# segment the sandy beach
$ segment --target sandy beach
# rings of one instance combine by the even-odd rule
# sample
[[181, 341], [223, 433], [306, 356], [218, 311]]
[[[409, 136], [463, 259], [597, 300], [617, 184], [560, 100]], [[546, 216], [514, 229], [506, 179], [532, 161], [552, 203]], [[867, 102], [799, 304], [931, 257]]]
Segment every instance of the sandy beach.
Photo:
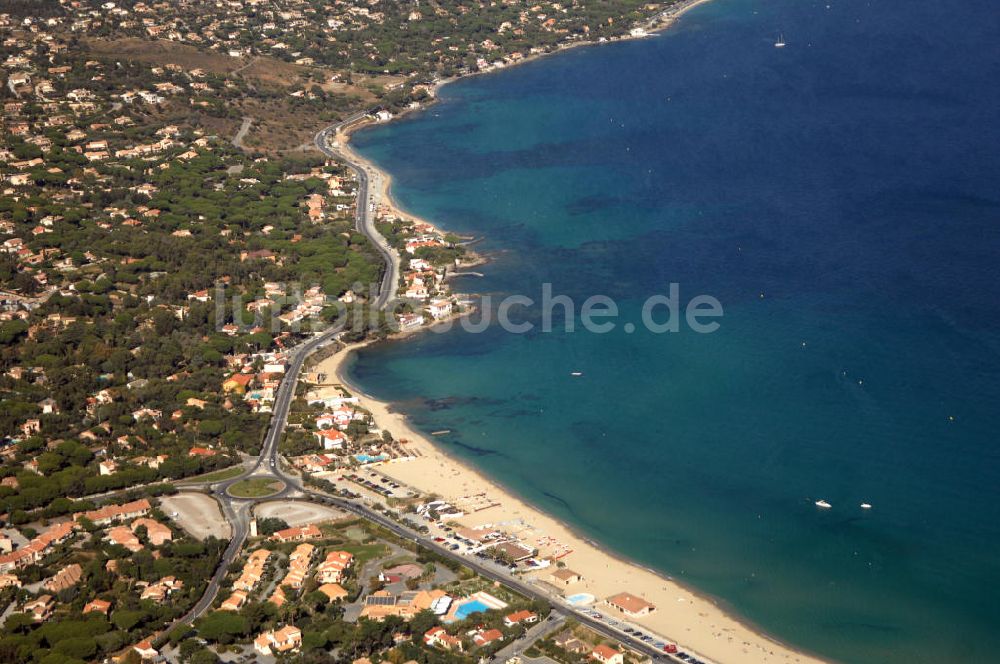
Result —
[[[379, 464], [379, 471], [426, 494], [434, 494], [458, 506], [492, 504], [457, 520], [468, 527], [495, 525], [538, 548], [540, 556], [557, 558], [584, 579], [566, 588], [565, 594], [590, 593], [600, 602], [605, 597], [626, 591], [652, 602], [657, 609], [646, 617], [629, 620], [706, 659], [722, 662], [774, 663], [779, 662], [819, 662], [823, 660], [788, 647], [738, 621], [710, 599], [697, 594], [670, 579], [620, 557], [572, 531], [569, 527], [510, 493], [473, 468], [441, 451], [431, 440], [410, 426], [405, 416], [349, 384], [342, 372], [349, 355], [364, 344], [346, 347], [318, 364], [314, 369], [338, 381], [361, 401], [361, 406], [370, 411], [379, 427], [390, 432], [397, 441], [406, 441], [405, 448], [411, 452], [411, 458]], [[356, 123], [336, 135], [337, 149], [368, 171], [374, 201], [399, 217], [434, 227], [432, 223], [400, 209], [390, 194], [391, 177], [351, 148], [349, 135], [372, 122], [368, 120]], [[645, 27], [651, 34], [670, 27], [683, 13], [710, 0], [687, 0]], [[335, 386], [312, 389], [313, 396], [333, 396], [339, 393]], [[546, 578], [552, 569], [531, 573], [539, 581]], [[565, 45], [555, 51], [598, 43], [583, 42]], [[551, 54], [547, 53], [523, 59], [519, 64]], [[438, 82], [437, 88], [457, 79]]]
[[[393, 411], [389, 405], [365, 394], [348, 383], [343, 376], [344, 361], [361, 345], [346, 348], [321, 362], [315, 370], [337, 378], [373, 415], [379, 427], [389, 431], [396, 440], [404, 441], [414, 458], [379, 464], [379, 471], [425, 493], [433, 493], [455, 505], [468, 504], [474, 495], [477, 501], [497, 504], [457, 519], [464, 525], [471, 527], [488, 524], [497, 525], [539, 548], [541, 555], [563, 556], [560, 560], [583, 577], [583, 581], [567, 587], [567, 594], [589, 593], [599, 599], [624, 591], [640, 595], [657, 606], [651, 615], [631, 621], [676, 642], [685, 648], [717, 662], [819, 662], [823, 660], [796, 651], [757, 632], [728, 615], [713, 602], [669, 579], [622, 559], [586, 540], [555, 519], [521, 500], [474, 469], [442, 452], [431, 440], [411, 427], [402, 414]], [[337, 391], [335, 386], [312, 390], [318, 396], [333, 396]], [[532, 573], [543, 580], [550, 570]]]
[[353, 149], [350, 144], [350, 137], [353, 132], [373, 124], [372, 120], [364, 119], [334, 134], [335, 148], [350, 161], [361, 165], [367, 173], [369, 178], [370, 193], [376, 204], [382, 206], [389, 214], [416, 224], [422, 224], [443, 235], [444, 233], [429, 221], [403, 210], [392, 198], [390, 190], [391, 176], [377, 167], [370, 161]]

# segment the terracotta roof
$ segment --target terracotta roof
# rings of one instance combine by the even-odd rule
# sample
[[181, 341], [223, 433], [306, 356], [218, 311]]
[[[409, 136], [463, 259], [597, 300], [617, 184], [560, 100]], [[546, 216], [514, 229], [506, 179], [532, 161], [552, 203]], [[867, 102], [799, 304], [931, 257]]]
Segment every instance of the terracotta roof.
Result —
[[87, 613], [95, 611], [100, 613], [107, 614], [112, 604], [108, 601], [99, 599], [94, 599], [84, 606], [83, 613]]
[[503, 638], [503, 633], [496, 629], [490, 629], [474, 635], [474, 641], [481, 646]]
[[82, 567], [78, 564], [74, 563], [63, 568], [52, 577], [45, 582], [45, 588], [50, 591], [56, 593], [69, 588], [77, 584], [80, 580], [82, 576]]
[[505, 621], [512, 623], [519, 623], [523, 621], [527, 620], [535, 616], [534, 613], [527, 610], [522, 610], [505, 616]]
[[607, 603], [630, 613], [638, 613], [644, 610], [654, 610], [656, 606], [643, 599], [626, 592], [624, 592], [607, 598]]
[[95, 510], [74, 514], [74, 520], [84, 517], [96, 523], [100, 521], [119, 518], [125, 515], [148, 511], [151, 506], [147, 499], [142, 499], [132, 502], [119, 505], [108, 505]]
[[593, 651], [593, 654], [602, 660], [607, 660], [617, 655], [622, 654], [618, 650], [606, 645], [602, 644], [595, 647]]
[[278, 531], [273, 534], [272, 539], [283, 541], [321, 536], [321, 531], [314, 525], [310, 524], [302, 527], [294, 527]]
[[317, 590], [324, 594], [332, 601], [333, 601], [347, 597], [348, 593], [343, 587], [335, 583], [328, 583], [320, 586]]

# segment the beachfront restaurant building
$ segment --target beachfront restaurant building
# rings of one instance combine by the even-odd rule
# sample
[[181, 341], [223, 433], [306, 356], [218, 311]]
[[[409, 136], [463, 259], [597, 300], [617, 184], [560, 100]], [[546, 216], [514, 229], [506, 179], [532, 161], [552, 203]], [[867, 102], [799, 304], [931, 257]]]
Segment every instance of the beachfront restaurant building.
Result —
[[607, 598], [605, 602], [607, 605], [625, 615], [634, 618], [646, 616], [655, 611], [655, 606], [649, 602], [628, 592], [623, 592]]

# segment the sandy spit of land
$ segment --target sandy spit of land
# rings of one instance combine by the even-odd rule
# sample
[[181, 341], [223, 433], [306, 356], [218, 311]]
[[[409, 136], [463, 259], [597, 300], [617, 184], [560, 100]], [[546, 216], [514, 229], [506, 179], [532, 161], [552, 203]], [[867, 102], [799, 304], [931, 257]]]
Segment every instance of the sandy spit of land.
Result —
[[[414, 429], [402, 414], [392, 411], [389, 405], [367, 395], [346, 382], [343, 375], [344, 361], [359, 345], [345, 348], [322, 362], [316, 369], [332, 378], [336, 376], [373, 416], [379, 427], [389, 431], [397, 441], [408, 441], [404, 446], [414, 458], [381, 464], [378, 471], [425, 493], [433, 493], [457, 505], [496, 503], [493, 507], [470, 513], [458, 521], [470, 527], [488, 524], [503, 527], [539, 549], [542, 555], [559, 555], [571, 551], [560, 559], [571, 569], [581, 574], [584, 580], [567, 588], [566, 594], [591, 593], [599, 600], [616, 593], [627, 591], [645, 598], [658, 608], [649, 616], [631, 621], [677, 642], [684, 648], [718, 662], [818, 662], [822, 660], [787, 647], [754, 630], [726, 613], [710, 599], [700, 596], [672, 580], [622, 559], [577, 534], [560, 522], [518, 498], [466, 464], [444, 453], [428, 438]], [[323, 396], [333, 396], [338, 393], [335, 387], [324, 387], [313, 391]], [[535, 574], [545, 580], [547, 570]]]

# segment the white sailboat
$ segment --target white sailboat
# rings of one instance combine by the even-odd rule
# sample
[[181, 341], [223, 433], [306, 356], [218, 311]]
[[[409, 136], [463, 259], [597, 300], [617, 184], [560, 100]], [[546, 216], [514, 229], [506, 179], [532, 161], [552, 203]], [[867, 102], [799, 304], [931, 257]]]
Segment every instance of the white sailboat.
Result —
[[786, 46], [785, 40], [784, 39], [783, 34], [780, 34], [778, 40], [774, 43], [774, 47], [777, 48], [782, 48]]

